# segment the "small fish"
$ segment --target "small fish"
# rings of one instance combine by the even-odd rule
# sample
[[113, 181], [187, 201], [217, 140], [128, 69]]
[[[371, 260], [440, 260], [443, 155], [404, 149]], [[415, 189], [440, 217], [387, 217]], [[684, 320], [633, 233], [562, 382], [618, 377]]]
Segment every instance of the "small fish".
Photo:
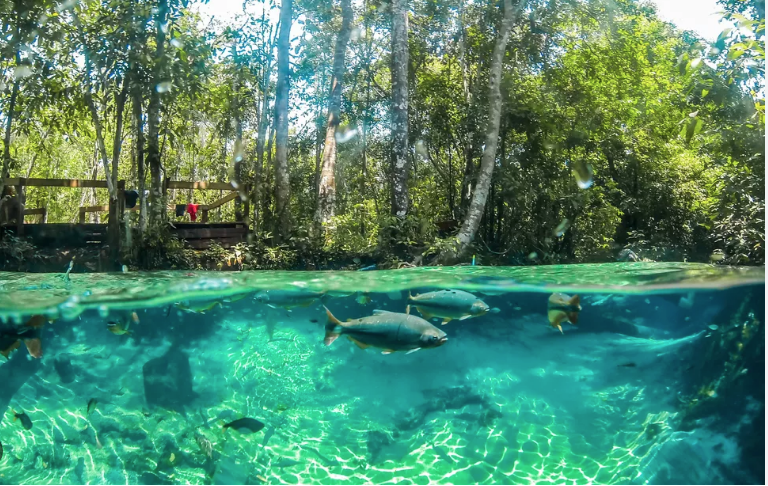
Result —
[[86, 408], [87, 415], [89, 414], [96, 409], [98, 403], [98, 399], [92, 398], [88, 401], [87, 406], [87, 410]]
[[434, 317], [444, 318], [442, 324], [444, 325], [454, 319], [462, 320], [483, 315], [490, 311], [490, 307], [484, 302], [471, 293], [460, 290], [441, 290], [412, 296], [409, 291], [408, 304], [414, 305], [424, 318], [428, 320]]
[[355, 299], [358, 304], [363, 305], [367, 305], [371, 303], [372, 299], [368, 293], [364, 292], [358, 292]]
[[33, 315], [25, 324], [25, 326], [31, 328], [40, 328], [50, 321], [43, 315]]
[[21, 344], [21, 340], [14, 335], [12, 336], [0, 336], [0, 355], [2, 355], [7, 359], [9, 359], [10, 354], [15, 350], [19, 348]]
[[308, 307], [324, 296], [324, 292], [319, 292], [301, 289], [295, 290], [262, 290], [256, 294], [255, 299], [259, 302], [274, 308], [279, 307], [289, 309], [295, 307]]
[[14, 421], [19, 420], [21, 424], [26, 430], [30, 430], [33, 426], [32, 422], [28, 415], [24, 412], [18, 413], [12, 410], [12, 412], [14, 415]]
[[36, 336], [32, 337], [22, 339], [29, 353], [33, 358], [40, 359], [42, 356], [42, 346], [40, 338]]
[[558, 329], [563, 333], [561, 325], [562, 321], [567, 321], [574, 325], [578, 323], [578, 317], [579, 313], [582, 309], [580, 305], [580, 298], [577, 294], [572, 297], [562, 293], [554, 293], [549, 297], [547, 311], [549, 321], [551, 326]]
[[620, 367], [625, 367], [632, 368], [636, 367], [636, 363], [632, 362], [627, 362], [629, 363], [626, 363], [618, 365]]
[[218, 306], [222, 306], [222, 301], [214, 301], [201, 304], [191, 304], [187, 302], [180, 302], [173, 304], [178, 308], [186, 312], [202, 314], [211, 310]]
[[232, 303], [237, 302], [245, 298], [248, 294], [247, 293], [243, 293], [241, 294], [240, 294], [229, 297], [222, 299], [222, 301], [228, 303]]
[[251, 418], [245, 417], [226, 424], [223, 427], [224, 430], [231, 428], [235, 429], [242, 433], [246, 432], [255, 433], [261, 430], [265, 427], [264, 423], [258, 420]]
[[198, 434], [196, 437], [196, 441], [200, 449], [208, 458], [213, 459], [213, 447], [210, 441], [202, 435]]
[[109, 331], [116, 335], [129, 335], [132, 333], [129, 329], [129, 325], [119, 322], [113, 321], [109, 321], [107, 325]]
[[313, 318], [309, 320], [311, 323], [317, 323], [319, 322], [318, 319]]
[[325, 327], [326, 332], [324, 342], [328, 346], [344, 333], [352, 342], [362, 349], [372, 346], [384, 350], [382, 354], [389, 354], [395, 351], [405, 351], [411, 353], [423, 348], [431, 348], [443, 345], [447, 340], [446, 334], [425, 320], [413, 315], [377, 310], [370, 316], [351, 320], [342, 323], [326, 308], [328, 322]]

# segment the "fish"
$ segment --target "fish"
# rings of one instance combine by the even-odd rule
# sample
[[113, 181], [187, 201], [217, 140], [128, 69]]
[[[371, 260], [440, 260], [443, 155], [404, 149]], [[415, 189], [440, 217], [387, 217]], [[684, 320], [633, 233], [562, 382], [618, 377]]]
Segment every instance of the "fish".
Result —
[[2, 460], [3, 454], [3, 449], [2, 442], [0, 442], [0, 460]]
[[550, 325], [563, 333], [561, 323], [566, 320], [575, 326], [578, 322], [578, 317], [579, 313], [582, 309], [580, 305], [580, 298], [577, 294], [572, 297], [562, 293], [553, 293], [548, 300], [547, 312]]
[[245, 298], [249, 294], [245, 293], [241, 293], [243, 294], [240, 294], [224, 298], [222, 302], [231, 303], [237, 302]]
[[632, 368], [636, 367], [636, 363], [632, 362], [627, 362], [629, 363], [626, 363], [618, 365], [620, 367], [632, 367]]
[[27, 414], [23, 412], [19, 413], [12, 410], [12, 412], [14, 415], [14, 423], [18, 419], [23, 427], [27, 430], [29, 430], [33, 427], [33, 423]]
[[335, 318], [329, 309], [325, 308], [328, 319], [325, 329], [324, 343], [328, 346], [344, 333], [354, 344], [363, 349], [374, 347], [382, 349], [384, 354], [389, 354], [396, 351], [405, 351], [411, 353], [423, 348], [431, 348], [441, 346], [447, 342], [447, 335], [427, 321], [414, 315], [377, 310], [372, 311], [374, 315], [342, 322]]
[[490, 311], [490, 307], [485, 302], [468, 292], [460, 290], [440, 290], [412, 296], [409, 291], [408, 304], [414, 306], [424, 318], [428, 320], [434, 317], [444, 318], [442, 324], [444, 325], [454, 319], [462, 320], [483, 315]]
[[370, 296], [367, 292], [358, 292], [355, 299], [358, 304], [362, 305], [366, 305], [372, 302], [372, 298]]
[[41, 340], [37, 335], [30, 337], [24, 337], [23, 341], [29, 353], [33, 358], [40, 359], [42, 356], [42, 345]]
[[211, 443], [204, 435], [198, 434], [195, 438], [198, 445], [200, 449], [208, 458], [213, 459], [213, 447]]
[[7, 359], [9, 359], [10, 354], [15, 350], [19, 348], [21, 344], [21, 340], [14, 335], [4, 335], [0, 337], [0, 355], [2, 355]]
[[203, 314], [214, 309], [215, 307], [219, 306], [223, 306], [222, 302], [217, 300], [217, 301], [202, 303], [204, 304], [191, 304], [188, 302], [178, 302], [173, 305], [181, 310], [192, 313]]
[[309, 321], [312, 323], [317, 323], [319, 322], [318, 319], [312, 318]]
[[98, 400], [94, 398], [91, 398], [88, 402], [87, 404], [86, 413], [89, 414], [96, 409], [97, 403], [98, 405]]
[[294, 307], [308, 307], [324, 296], [324, 292], [318, 292], [304, 289], [290, 290], [278, 290], [263, 290], [257, 293], [255, 299], [259, 302], [267, 305], [273, 308], [280, 307], [288, 309]]
[[129, 329], [130, 325], [140, 323], [139, 318], [136, 312], [132, 312], [129, 314], [124, 314], [119, 320], [115, 321], [108, 321], [108, 330], [116, 335], [129, 335], [133, 333]]
[[264, 428], [265, 424], [258, 420], [248, 417], [244, 417], [231, 422], [224, 425], [223, 430], [230, 428], [237, 430], [242, 433], [246, 432], [254, 433], [258, 432]]
[[50, 322], [45, 315], [33, 315], [25, 324], [26, 327], [33, 328], [39, 328], [43, 327], [46, 323]]

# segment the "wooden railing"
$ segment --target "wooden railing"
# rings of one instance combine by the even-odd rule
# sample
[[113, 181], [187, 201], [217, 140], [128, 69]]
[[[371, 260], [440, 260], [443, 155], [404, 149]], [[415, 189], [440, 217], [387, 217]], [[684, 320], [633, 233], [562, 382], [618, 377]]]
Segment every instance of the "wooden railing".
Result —
[[[72, 179], [16, 178], [9, 178], [5, 180], [5, 186], [14, 186], [24, 215], [42, 215], [44, 220], [47, 213], [47, 208], [25, 209], [25, 187], [53, 187], [76, 188], [95, 188], [108, 189], [107, 180]], [[165, 189], [186, 189], [232, 191], [230, 194], [206, 205], [200, 205], [199, 209], [201, 213], [201, 223], [207, 223], [210, 211], [238, 198], [238, 193], [231, 183], [199, 181], [182, 181], [164, 180]], [[84, 224], [87, 213], [109, 211], [113, 202], [110, 198], [108, 205], [85, 206], [78, 209], [78, 222]], [[121, 180], [118, 183], [118, 211], [121, 212], [126, 209], [124, 203], [125, 181]], [[23, 234], [24, 218], [19, 218], [17, 229], [17, 235]], [[249, 213], [249, 203], [246, 199], [244, 203], [244, 215]], [[133, 211], [139, 210], [138, 206], [127, 209]], [[173, 209], [174, 205], [168, 208]]]

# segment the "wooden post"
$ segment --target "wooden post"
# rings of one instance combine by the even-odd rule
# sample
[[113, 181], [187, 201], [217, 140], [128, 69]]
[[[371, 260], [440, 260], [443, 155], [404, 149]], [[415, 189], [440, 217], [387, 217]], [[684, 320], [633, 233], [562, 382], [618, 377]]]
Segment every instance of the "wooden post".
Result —
[[24, 190], [25, 178], [19, 178], [19, 181], [16, 187], [17, 197], [20, 205], [19, 210], [19, 214], [17, 220], [17, 227], [16, 236], [19, 237], [23, 236], [23, 235], [25, 196]]
[[85, 222], [85, 217], [86, 213], [84, 210], [84, 208], [80, 208], [79, 211], [79, 224], [84, 224]]
[[209, 210], [207, 209], [202, 209], [201, 212], [201, 223], [206, 223], [208, 222]]

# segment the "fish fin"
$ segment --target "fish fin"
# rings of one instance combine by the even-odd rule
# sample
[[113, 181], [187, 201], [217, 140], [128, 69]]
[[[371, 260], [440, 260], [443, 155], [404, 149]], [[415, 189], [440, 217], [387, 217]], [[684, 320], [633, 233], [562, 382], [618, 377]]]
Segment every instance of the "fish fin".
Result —
[[442, 321], [441, 325], [445, 325], [452, 321], [452, 318], [447, 317]]
[[273, 308], [273, 309], [277, 309], [279, 307], [275, 307], [277, 306], [271, 304], [267, 304], [267, 306]]
[[394, 350], [392, 350], [386, 349], [388, 350], [383, 350], [381, 354], [387, 355], [390, 354], [394, 353]]
[[337, 331], [337, 326], [341, 328], [342, 323], [332, 314], [328, 308], [324, 306], [326, 313], [328, 317], [328, 322], [325, 327], [325, 334], [324, 343], [328, 346], [340, 336], [340, 332]]
[[548, 313], [548, 318], [551, 326], [556, 327], [564, 320], [565, 320], [567, 316], [565, 312], [558, 310], [550, 310]]
[[571, 324], [576, 325], [577, 325], [578, 321], [578, 317], [579, 313], [577, 312], [572, 312], [567, 314], [568, 319]]
[[564, 334], [563, 329], [562, 331], [562, 326], [559, 324], [556, 325], [557, 329], [562, 333], [560, 334]]
[[462, 321], [470, 318], [474, 316], [471, 315], [468, 315], [464, 316], [458, 319], [458, 320]]
[[424, 309], [416, 305], [416, 308], [423, 317], [428, 320], [434, 317], [436, 317], [435, 316], [423, 310]]
[[580, 306], [580, 296], [578, 295], [574, 295], [568, 302], [569, 305], [576, 306]]
[[347, 336], [349, 340], [355, 344], [355, 345], [361, 349], [365, 349], [369, 347], [370, 347], [370, 345], [363, 343], [356, 339], [351, 336]]
[[417, 348], [413, 349], [407, 352], [406, 354], [411, 354], [416, 352], [420, 350], [422, 348]]
[[389, 313], [392, 313], [392, 311], [389, 311], [380, 309], [376, 309], [372, 311], [373, 315], [381, 315]]

